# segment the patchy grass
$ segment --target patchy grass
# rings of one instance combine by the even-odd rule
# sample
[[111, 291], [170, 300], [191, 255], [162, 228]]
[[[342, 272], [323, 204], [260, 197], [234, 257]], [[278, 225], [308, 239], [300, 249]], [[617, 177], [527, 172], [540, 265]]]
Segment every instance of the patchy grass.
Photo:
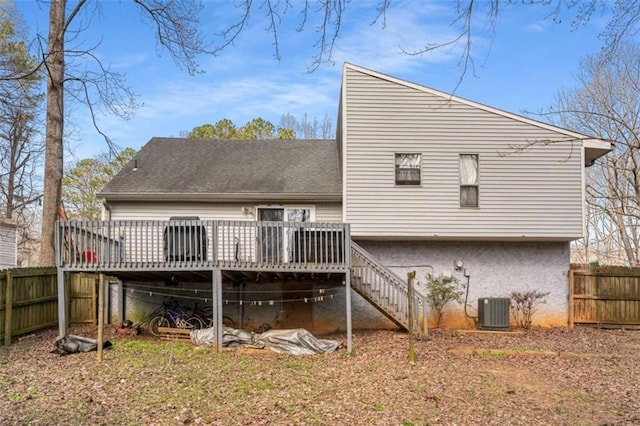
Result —
[[[640, 422], [640, 401], [637, 397], [637, 379], [640, 375], [640, 332], [575, 329], [533, 330], [519, 335], [475, 335], [471, 333], [434, 332], [429, 339], [416, 342], [416, 365], [407, 362], [408, 339], [406, 334], [383, 331], [357, 331], [354, 335], [355, 354], [349, 354], [343, 349], [330, 355], [298, 357], [261, 352], [225, 351], [219, 354], [181, 342], [165, 342], [142, 336], [112, 336], [114, 347], [104, 352], [104, 361], [98, 364], [95, 353], [78, 354], [62, 357], [50, 353], [56, 332], [38, 334], [8, 347], [0, 347], [0, 424], [202, 424], [225, 425], [268, 424], [369, 424], [392, 425], [461, 424], [632, 424]], [[561, 353], [569, 352], [583, 356], [527, 356], [525, 348]], [[74, 330], [74, 334], [91, 335], [95, 330]], [[472, 348], [473, 352], [455, 352], [461, 348]], [[509, 356], [514, 351], [523, 352], [517, 356]]]
[[482, 356], [487, 357], [492, 357], [500, 359], [506, 359], [508, 355], [504, 351], [494, 350], [485, 350], [482, 352]]

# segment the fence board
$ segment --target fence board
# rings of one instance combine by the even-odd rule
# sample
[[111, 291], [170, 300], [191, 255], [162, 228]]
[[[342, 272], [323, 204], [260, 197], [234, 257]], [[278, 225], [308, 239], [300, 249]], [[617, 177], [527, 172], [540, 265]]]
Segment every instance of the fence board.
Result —
[[[58, 309], [57, 272], [56, 268], [18, 268], [9, 270], [0, 271], [0, 343], [9, 344], [13, 337], [52, 327], [58, 324]], [[96, 275], [86, 274], [72, 274], [70, 288], [71, 322], [96, 322], [97, 295], [95, 285], [97, 279]]]
[[570, 324], [584, 324], [630, 326], [640, 326], [640, 268], [611, 267], [576, 265], [572, 265], [570, 273]]
[[97, 324], [97, 295], [98, 275], [81, 273], [83, 274], [72, 274], [70, 282], [70, 322], [79, 323], [86, 323]]

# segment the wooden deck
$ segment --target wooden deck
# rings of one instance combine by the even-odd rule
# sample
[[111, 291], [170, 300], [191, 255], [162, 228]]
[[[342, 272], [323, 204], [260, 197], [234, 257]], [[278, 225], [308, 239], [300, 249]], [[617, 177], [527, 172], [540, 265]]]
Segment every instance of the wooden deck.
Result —
[[318, 273], [347, 272], [351, 265], [351, 243], [349, 225], [341, 223], [224, 221], [179, 220], [175, 221], [70, 221], [58, 222], [56, 256], [57, 267], [67, 271], [103, 272], [166, 271], [208, 271], [219, 268], [223, 270], [283, 273], [291, 272]]
[[[211, 281], [214, 316], [216, 320], [217, 350], [222, 347], [222, 281], [241, 282], [245, 280], [271, 282], [277, 277], [280, 281], [320, 279], [346, 286], [346, 308], [347, 348], [351, 351], [351, 289], [357, 292], [400, 327], [418, 329], [421, 309], [426, 336], [426, 303], [421, 295], [414, 293], [410, 305], [407, 284], [351, 240], [349, 225], [344, 223], [173, 220], [169, 221], [70, 221], [58, 222], [56, 238], [56, 259], [58, 270], [58, 300], [65, 300], [67, 296], [64, 281], [65, 272], [91, 272], [116, 276], [123, 280], [146, 280], [153, 278], [162, 281]], [[60, 336], [66, 333], [66, 312], [64, 304], [59, 304]]]

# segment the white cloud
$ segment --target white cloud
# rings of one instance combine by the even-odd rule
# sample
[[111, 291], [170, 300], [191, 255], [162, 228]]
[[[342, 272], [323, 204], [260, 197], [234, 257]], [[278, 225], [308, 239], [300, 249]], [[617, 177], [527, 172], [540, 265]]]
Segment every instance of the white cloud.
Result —
[[132, 53], [119, 56], [110, 64], [116, 69], [128, 69], [145, 64], [149, 59], [155, 59], [155, 57], [148, 52], [140, 52], [136, 53]]
[[[350, 62], [384, 72], [400, 75], [429, 63], [458, 60], [459, 54], [456, 48], [437, 52], [421, 60], [401, 53], [401, 46], [407, 49], [420, 48], [416, 41], [443, 41], [454, 34], [453, 30], [444, 24], [443, 13], [452, 9], [435, 2], [398, 1], [386, 14], [386, 29], [381, 29], [379, 24], [369, 25], [375, 14], [375, 2], [350, 4], [349, 21], [345, 22], [334, 56], [335, 66], [323, 65], [311, 74], [306, 72], [315, 52], [313, 45], [317, 35], [311, 22], [304, 33], [298, 33], [292, 27], [280, 33], [281, 61], [275, 60], [271, 36], [265, 32], [263, 23], [257, 18], [236, 43], [216, 57], [203, 57], [201, 64], [205, 74], [191, 77], [176, 69], [164, 58], [160, 59], [148, 51], [118, 55], [114, 61], [118, 68], [131, 66], [128, 79], [140, 96], [143, 105], [130, 122], [108, 115], [97, 117], [101, 127], [118, 145], [138, 147], [154, 136], [175, 136], [196, 126], [229, 117], [238, 126], [255, 117], [261, 117], [277, 124], [283, 114], [289, 113], [299, 117], [304, 114], [320, 118], [326, 114], [335, 121], [341, 81], [341, 62]], [[91, 127], [87, 118], [85, 123], [79, 123], [85, 134], [84, 140], [104, 148], [104, 141]], [[367, 17], [360, 13], [364, 9]]]
[[548, 25], [549, 25], [547, 21], [537, 21], [526, 25], [525, 28], [527, 31], [534, 32], [541, 32], [545, 31], [548, 27]]
[[[129, 122], [113, 116], [100, 116], [98, 120], [104, 131], [121, 147], [131, 146], [138, 148], [154, 136], [179, 136], [181, 131], [187, 131], [198, 125], [215, 122], [223, 118], [229, 118], [237, 125], [242, 125], [253, 118], [261, 117], [277, 125], [282, 115], [290, 113], [299, 118], [305, 113], [312, 117], [322, 118], [326, 114], [335, 121], [340, 87], [339, 71], [337, 77], [312, 74], [276, 73], [272, 70], [256, 70], [250, 75], [222, 79], [202, 77], [194, 79], [181, 79], [170, 82], [160, 81], [148, 88], [141, 95], [144, 105]], [[91, 146], [105, 146], [102, 138], [91, 129], [90, 124], [87, 120], [79, 126], [85, 129], [84, 141], [91, 141]], [[83, 150], [78, 150], [80, 157]]]
[[452, 5], [444, 5], [440, 2], [406, 1], [393, 4], [386, 14], [386, 26], [383, 30], [378, 24], [372, 25], [368, 22], [361, 20], [353, 25], [353, 30], [345, 34], [340, 40], [334, 59], [339, 62], [346, 61], [388, 73], [397, 74], [404, 74], [420, 68], [424, 69], [425, 64], [450, 63], [455, 65], [461, 56], [464, 45], [460, 43], [438, 49], [423, 55], [411, 55], [407, 53], [423, 50], [427, 45], [442, 44], [452, 40], [459, 35], [456, 28], [449, 25], [454, 18]]

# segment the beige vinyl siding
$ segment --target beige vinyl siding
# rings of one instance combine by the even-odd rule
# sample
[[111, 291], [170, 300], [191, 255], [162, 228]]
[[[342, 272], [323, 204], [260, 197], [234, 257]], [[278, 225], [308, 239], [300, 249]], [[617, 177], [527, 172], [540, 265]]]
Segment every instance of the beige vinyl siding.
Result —
[[[246, 203], [221, 204], [205, 203], [129, 203], [119, 202], [110, 204], [112, 221], [165, 221], [174, 216], [196, 216], [203, 220], [255, 221], [255, 215], [243, 213], [243, 207], [254, 208], [254, 204]], [[144, 237], [134, 234], [118, 235], [122, 240], [123, 248], [130, 259], [138, 261], [144, 260], [161, 261], [163, 257], [163, 242], [164, 223], [157, 223], [154, 228], [143, 227], [143, 232], [148, 233]], [[235, 244], [239, 246], [240, 260], [251, 260], [256, 254], [256, 241], [255, 228], [240, 228], [232, 226], [222, 226], [217, 229], [219, 238], [218, 247], [218, 258], [232, 258], [236, 249]], [[315, 222], [341, 222], [342, 212], [341, 203], [315, 204]], [[213, 252], [212, 244], [209, 240], [207, 250], [208, 255]], [[280, 205], [273, 203], [274, 207]], [[299, 204], [303, 206], [308, 204]]]
[[16, 267], [17, 263], [16, 227], [10, 224], [0, 223], [0, 270], [8, 268], [12, 268]]
[[126, 202], [116, 202], [110, 203], [111, 213], [111, 220], [169, 220], [170, 217], [177, 216], [196, 216], [203, 220], [255, 220], [253, 215], [243, 213], [242, 207], [255, 207], [251, 204], [235, 204], [185, 203], [174, 203], [168, 202], [164, 203], [152, 202], [146, 203]]
[[[344, 126], [345, 184], [345, 221], [351, 224], [352, 235], [357, 238], [522, 239], [572, 240], [582, 236], [582, 146], [580, 141], [566, 142], [568, 136], [470, 105], [444, 98], [420, 89], [377, 77], [347, 66], [345, 70]], [[479, 154], [479, 208], [460, 208], [459, 183], [459, 154]], [[420, 186], [395, 186], [394, 181], [394, 154], [403, 152], [422, 153], [422, 181]], [[517, 149], [534, 141], [538, 142], [524, 150]], [[566, 141], [548, 144], [544, 141]]]
[[[250, 203], [173, 203], [169, 202], [163, 203], [134, 203], [114, 202], [109, 204], [111, 209], [111, 220], [167, 220], [173, 216], [197, 216], [202, 220], [244, 220], [255, 221], [255, 215], [243, 213], [243, 207], [253, 208], [257, 205]], [[315, 206], [315, 222], [342, 222], [342, 208], [340, 203], [311, 204], [301, 203], [295, 206]], [[274, 208], [281, 204], [273, 203]]]
[[342, 203], [327, 203], [325, 204], [316, 204], [316, 213], [315, 222], [343, 222], [342, 217]]

